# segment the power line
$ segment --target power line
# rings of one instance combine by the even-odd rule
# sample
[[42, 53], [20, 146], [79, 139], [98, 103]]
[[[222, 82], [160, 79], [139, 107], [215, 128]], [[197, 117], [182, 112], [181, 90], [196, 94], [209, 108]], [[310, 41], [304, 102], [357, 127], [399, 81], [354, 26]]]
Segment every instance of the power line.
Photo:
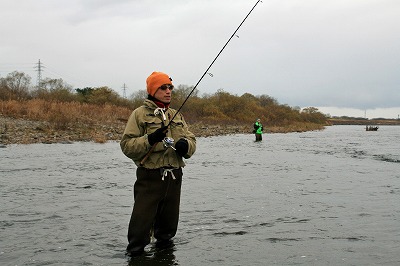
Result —
[[78, 83], [88, 84], [89, 82], [85, 80], [83, 80], [79, 78], [73, 77], [70, 75], [69, 74], [67, 75], [64, 73], [62, 74], [55, 70], [55, 67], [51, 66], [47, 64], [46, 65], [47, 72], [50, 72], [54, 77], [63, 79], [65, 81], [69, 83], [71, 82]]
[[39, 58], [38, 64], [37, 62], [37, 66], [33, 67], [37, 69], [36, 71], [38, 72], [37, 79], [37, 86], [40, 90], [42, 81], [42, 70], [43, 72], [42, 68], [44, 68], [44, 67], [41, 62]]
[[125, 83], [124, 82], [122, 89], [123, 87], [123, 98], [126, 98], [126, 90], [127, 88]]
[[0, 62], [0, 75], [3, 74], [9, 74], [15, 71], [19, 71], [17, 72], [23, 71], [27, 71], [32, 70], [32, 63], [8, 63]]
[[[67, 75], [58, 73], [55, 68], [44, 63], [39, 59], [32, 68], [32, 63], [25, 63], [21, 62], [17, 63], [10, 63], [0, 62], [0, 76], [7, 74], [9, 74], [14, 71], [22, 72], [22, 71], [31, 77], [34, 77], [34, 72], [36, 72], [36, 84], [39, 89], [43, 86], [44, 79], [48, 77], [52, 78], [61, 79], [69, 84], [72, 82], [80, 84], [90, 84], [87, 80], [85, 80]], [[123, 89], [123, 97], [126, 98], [127, 90], [128, 88], [124, 82]], [[46, 69], [46, 73], [44, 78], [44, 69]], [[31, 67], [27, 66], [31, 64]], [[84, 85], [80, 86], [85, 87]]]

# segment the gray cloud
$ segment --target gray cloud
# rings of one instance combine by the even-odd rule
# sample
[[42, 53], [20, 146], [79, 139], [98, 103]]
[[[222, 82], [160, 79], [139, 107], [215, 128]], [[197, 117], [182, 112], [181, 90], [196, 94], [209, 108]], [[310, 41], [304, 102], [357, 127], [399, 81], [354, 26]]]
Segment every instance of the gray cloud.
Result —
[[[107, 85], [119, 92], [124, 82], [128, 87], [128, 94], [144, 88], [146, 77], [154, 70], [164, 71], [170, 74], [178, 84], [194, 85], [230, 36], [256, 1], [239, 0], [203, 1], [198, 0], [142, 1], [81, 0], [69, 1], [22, 1], [4, 0], [0, 6], [0, 24], [9, 26], [0, 28], [0, 34], [3, 38], [0, 44], [0, 76], [15, 70], [21, 70], [35, 78], [34, 65], [40, 58], [46, 67], [43, 75], [62, 79], [76, 87]], [[258, 5], [238, 33], [239, 37], [232, 40], [211, 69], [214, 77], [207, 76], [198, 87], [201, 93], [212, 93], [221, 88], [234, 94], [251, 93], [255, 95], [267, 94], [290, 106], [331, 106], [361, 109], [399, 107], [400, 63], [400, 2], [393, 0], [350, 0], [320, 1], [314, 0], [294, 1], [269, 0]], [[33, 66], [29, 71], [25, 67], [28, 62]]]

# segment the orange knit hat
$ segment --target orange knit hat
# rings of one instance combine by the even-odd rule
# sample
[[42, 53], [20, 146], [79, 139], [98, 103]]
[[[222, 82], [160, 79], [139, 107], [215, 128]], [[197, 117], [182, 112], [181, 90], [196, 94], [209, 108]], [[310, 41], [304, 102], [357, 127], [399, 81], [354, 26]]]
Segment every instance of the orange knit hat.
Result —
[[146, 79], [147, 87], [147, 91], [149, 95], [154, 96], [154, 95], [159, 87], [162, 85], [167, 84], [171, 84], [172, 86], [172, 79], [166, 74], [162, 72], [154, 72]]

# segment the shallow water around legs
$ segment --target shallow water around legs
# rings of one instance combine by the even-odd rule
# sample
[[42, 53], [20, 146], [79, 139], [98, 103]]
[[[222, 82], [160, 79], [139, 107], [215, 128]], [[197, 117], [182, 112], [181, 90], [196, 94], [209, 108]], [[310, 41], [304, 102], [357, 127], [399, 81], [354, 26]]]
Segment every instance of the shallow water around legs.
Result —
[[323, 131], [283, 134], [263, 134], [263, 142], [254, 142], [254, 135], [239, 135], [199, 138], [197, 152], [187, 163], [184, 172], [180, 221], [174, 247], [161, 251], [156, 250], [153, 243], [148, 246], [144, 256], [131, 260], [125, 254], [127, 229], [133, 202], [132, 188], [135, 178], [135, 165], [121, 153], [118, 143], [96, 144], [92, 143], [12, 145], [0, 149], [1, 212], [0, 225], [0, 265], [7, 265], [396, 265], [400, 265], [400, 127], [381, 126], [377, 132], [366, 132], [362, 126], [332, 126]]

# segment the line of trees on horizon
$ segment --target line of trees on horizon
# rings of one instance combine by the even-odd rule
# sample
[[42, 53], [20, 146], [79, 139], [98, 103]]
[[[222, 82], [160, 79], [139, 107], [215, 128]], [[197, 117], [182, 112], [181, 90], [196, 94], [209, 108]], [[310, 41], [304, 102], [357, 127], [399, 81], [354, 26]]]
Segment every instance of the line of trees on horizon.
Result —
[[[328, 117], [320, 112], [316, 107], [310, 107], [302, 109], [299, 107], [291, 107], [285, 104], [279, 104], [275, 98], [267, 95], [263, 95], [255, 96], [249, 93], [245, 93], [241, 96], [235, 95], [223, 90], [218, 90], [216, 93], [199, 95], [199, 91], [196, 89], [181, 110], [184, 115], [186, 120], [191, 123], [202, 122], [209, 124], [236, 124], [253, 123], [257, 118], [261, 119], [263, 123], [276, 126], [285, 126], [295, 123], [311, 123], [325, 125], [327, 122]], [[67, 102], [74, 102], [82, 104], [105, 105], [112, 105], [116, 108], [127, 108], [132, 110], [142, 105], [143, 101], [147, 96], [146, 90], [140, 90], [134, 93], [128, 98], [121, 97], [117, 92], [106, 86], [93, 88], [91, 87], [73, 89], [73, 87], [65, 82], [61, 79], [51, 79], [47, 78], [42, 80], [39, 86], [32, 86], [30, 76], [22, 72], [15, 71], [2, 78], [0, 76], [0, 101], [25, 101], [41, 99], [47, 101], [64, 103]], [[194, 86], [180, 85], [174, 89], [173, 94], [172, 108], [178, 109], [192, 90]]]

